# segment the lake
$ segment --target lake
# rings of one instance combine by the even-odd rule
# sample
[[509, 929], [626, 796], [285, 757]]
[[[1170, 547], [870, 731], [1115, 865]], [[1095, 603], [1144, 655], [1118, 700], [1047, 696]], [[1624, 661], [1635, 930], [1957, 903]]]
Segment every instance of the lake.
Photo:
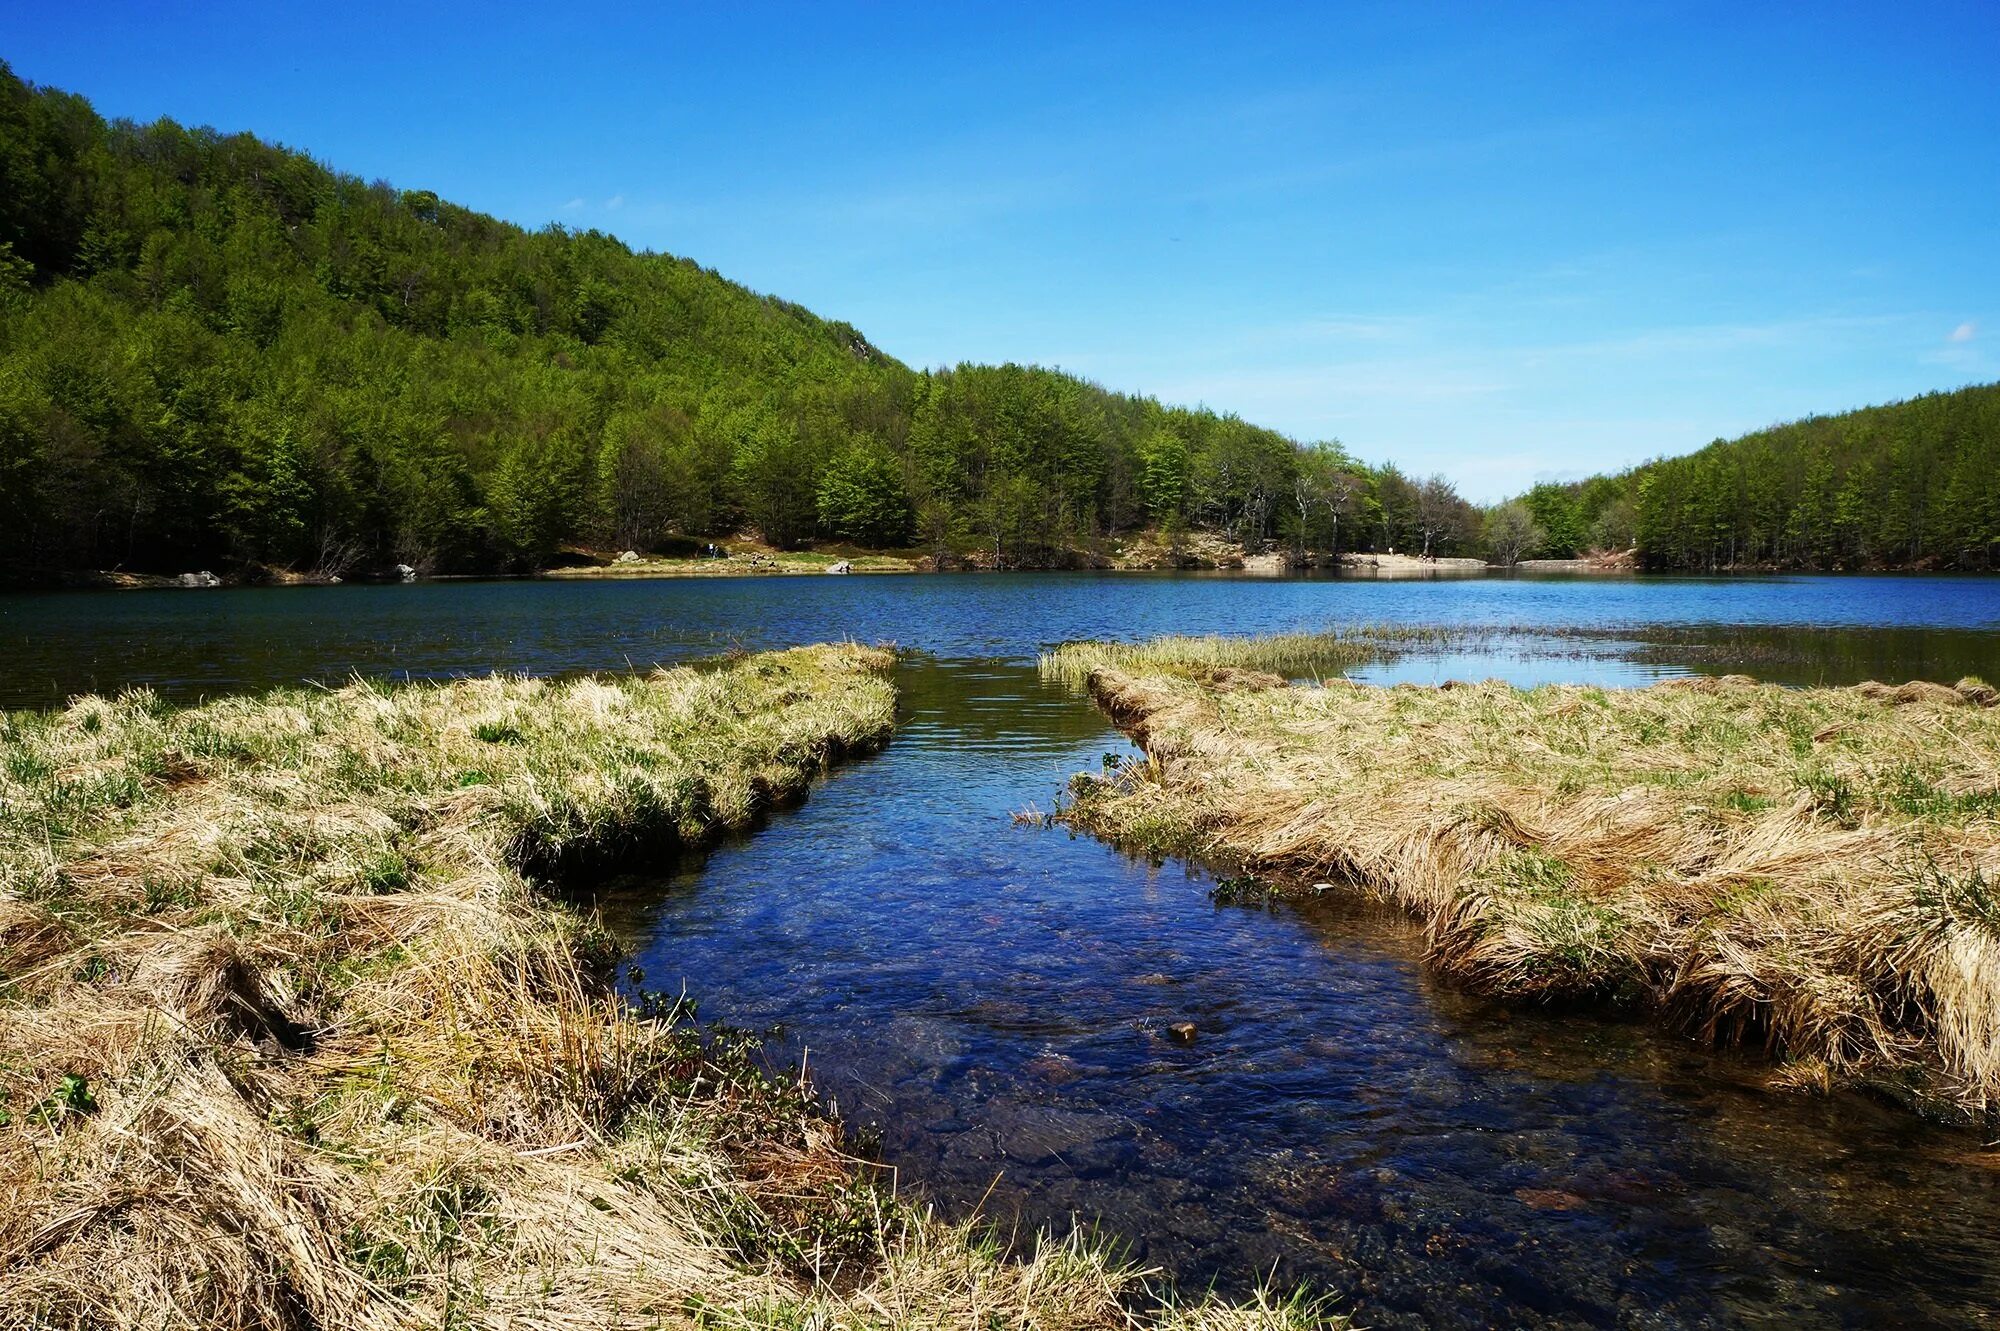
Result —
[[[1406, 624], [1455, 630], [1426, 650], [1355, 670], [1373, 682], [1486, 677], [1631, 685], [1690, 670], [1747, 672], [1794, 683], [2000, 675], [2000, 579], [1913, 578], [1367, 580], [1038, 574], [573, 583], [514, 582], [0, 596], [0, 704], [44, 707], [74, 692], [146, 683], [176, 698], [311, 679], [637, 668], [721, 651], [848, 637], [902, 644], [900, 729], [885, 752], [836, 771], [803, 806], [744, 839], [607, 884], [601, 905], [651, 988], [689, 992], [706, 1018], [769, 1031], [775, 1061], [802, 1061], [851, 1125], [879, 1129], [882, 1159], [947, 1211], [982, 1210], [1008, 1227], [1096, 1225], [1184, 1282], [1241, 1290], [1264, 1276], [1329, 1291], [1366, 1326], [1990, 1326], [2000, 1293], [2000, 1157], [1969, 1132], [1932, 1127], [1860, 1095], [1809, 1098], [1763, 1091], [1764, 1065], [1614, 1017], [1494, 1005], [1427, 975], [1413, 927], [1392, 913], [1342, 899], [1273, 908], [1214, 904], [1201, 867], [1136, 861], [1090, 839], [1015, 822], [1016, 811], [1050, 807], [1069, 775], [1131, 748], [1087, 703], [1038, 677], [1035, 652], [1064, 638]], [[1167, 1035], [1182, 1020], [1199, 1028], [1190, 1045]]]

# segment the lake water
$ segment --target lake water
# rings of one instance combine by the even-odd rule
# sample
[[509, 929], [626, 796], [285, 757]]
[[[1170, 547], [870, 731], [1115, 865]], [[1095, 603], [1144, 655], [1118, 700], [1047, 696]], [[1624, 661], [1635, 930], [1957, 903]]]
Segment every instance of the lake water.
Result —
[[[903, 643], [900, 729], [885, 752], [835, 772], [800, 809], [706, 856], [621, 880], [603, 901], [651, 988], [689, 991], [706, 1017], [777, 1031], [773, 1057], [809, 1066], [850, 1123], [880, 1127], [883, 1159], [948, 1212], [976, 1207], [1010, 1227], [1097, 1225], [1187, 1284], [1310, 1283], [1371, 1326], [1991, 1325], [2000, 1306], [2000, 1153], [1857, 1096], [1811, 1099], [1762, 1091], [1763, 1067], [1627, 1021], [1475, 1001], [1428, 976], [1406, 921], [1351, 901], [1272, 909], [1215, 905], [1199, 868], [1139, 863], [1089, 839], [1014, 823], [1016, 810], [1050, 806], [1069, 774], [1130, 748], [1088, 704], [1037, 678], [1035, 651], [1066, 637], [1417, 623], [1463, 630], [1434, 651], [1358, 669], [1370, 680], [1484, 677], [1632, 684], [1678, 671], [1740, 669], [1793, 682], [2000, 674], [2000, 580], [1923, 578], [1322, 580], [1066, 575], [433, 585], [0, 597], [0, 704], [45, 705], [77, 690], [146, 682], [176, 696], [346, 675], [621, 669], [718, 651], [847, 637]], [[1167, 1037], [1179, 1020], [1199, 1028], [1191, 1045]]]

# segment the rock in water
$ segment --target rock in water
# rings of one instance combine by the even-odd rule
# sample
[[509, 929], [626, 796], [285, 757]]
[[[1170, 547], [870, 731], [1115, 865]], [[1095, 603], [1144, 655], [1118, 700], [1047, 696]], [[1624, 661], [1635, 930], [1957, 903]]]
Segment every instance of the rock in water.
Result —
[[1009, 1158], [1025, 1164], [1042, 1165], [1062, 1160], [1073, 1168], [1089, 1169], [1094, 1159], [1110, 1145], [1132, 1136], [1131, 1124], [1114, 1116], [1068, 1110], [1051, 1106], [1023, 1105], [1009, 1109], [1002, 1107], [995, 1115], [994, 1129], [1000, 1148]]
[[1194, 1022], [1182, 1021], [1171, 1024], [1168, 1029], [1170, 1037], [1177, 1043], [1184, 1044], [1192, 1044], [1199, 1032]]
[[828, 567], [826, 572], [830, 574], [849, 574], [852, 570], [850, 560], [840, 560]]

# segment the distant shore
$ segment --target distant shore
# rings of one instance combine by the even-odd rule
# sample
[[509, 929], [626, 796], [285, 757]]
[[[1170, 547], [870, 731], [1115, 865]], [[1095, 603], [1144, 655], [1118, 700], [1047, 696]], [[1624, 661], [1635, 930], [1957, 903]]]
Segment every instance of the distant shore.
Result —
[[[1412, 555], [1398, 552], [1345, 551], [1338, 554], [1267, 548], [1259, 553], [1210, 533], [1194, 533], [1168, 542], [1148, 532], [1104, 547], [1043, 551], [996, 560], [989, 551], [953, 552], [942, 556], [915, 550], [779, 549], [740, 536], [711, 546], [717, 554], [664, 554], [567, 548], [542, 568], [473, 570], [434, 573], [404, 566], [329, 574], [248, 565], [217, 573], [203, 568], [175, 574], [121, 570], [0, 570], [0, 589], [157, 589], [238, 586], [323, 586], [351, 582], [440, 581], [506, 579], [578, 580], [964, 572], [1233, 572], [1266, 576], [1335, 571], [1361, 577], [1415, 578], [1506, 573], [1628, 576], [1646, 572], [1636, 549], [1557, 559], [1531, 558], [1505, 564], [1465, 557]], [[1926, 569], [1817, 569], [1750, 565], [1712, 570], [1718, 574], [1829, 573], [1924, 573]]]

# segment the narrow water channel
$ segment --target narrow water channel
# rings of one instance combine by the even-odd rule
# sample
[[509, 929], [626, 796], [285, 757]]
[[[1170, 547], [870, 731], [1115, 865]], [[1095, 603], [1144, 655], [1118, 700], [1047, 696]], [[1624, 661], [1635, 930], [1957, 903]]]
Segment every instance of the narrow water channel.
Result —
[[[697, 994], [704, 1017], [784, 1032], [772, 1049], [782, 1062], [809, 1057], [818, 1084], [852, 1123], [877, 1125], [898, 1177], [958, 1214], [976, 1206], [1005, 1227], [1097, 1225], [1188, 1284], [1240, 1289], [1260, 1276], [1332, 1291], [1369, 1326], [1982, 1325], [2000, 1305], [2000, 1156], [1981, 1155], [1976, 1137], [1926, 1128], [1857, 1096], [1813, 1100], [1759, 1090], [1760, 1068], [1617, 1019], [1505, 1009], [1443, 988], [1419, 966], [1413, 928], [1382, 910], [1338, 900], [1279, 910], [1213, 904], [1199, 871], [1135, 862], [1090, 839], [1014, 824], [1015, 810], [1049, 806], [1067, 775], [1129, 749], [1088, 705], [1045, 683], [1027, 663], [916, 658], [900, 669], [903, 721], [888, 751], [834, 775], [801, 810], [664, 878], [627, 884], [606, 909], [634, 946], [648, 986]], [[1172, 1038], [1175, 1022], [1195, 1023], [1191, 1044]]]

